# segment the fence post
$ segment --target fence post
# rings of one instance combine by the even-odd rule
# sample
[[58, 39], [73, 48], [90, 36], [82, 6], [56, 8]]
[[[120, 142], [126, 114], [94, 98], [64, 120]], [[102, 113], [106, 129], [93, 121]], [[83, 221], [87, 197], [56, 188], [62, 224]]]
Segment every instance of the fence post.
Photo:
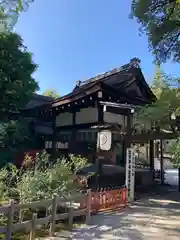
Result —
[[14, 200], [10, 200], [9, 203], [8, 219], [7, 229], [6, 236], [6, 240], [11, 240], [12, 236], [13, 221], [14, 209]]
[[35, 212], [32, 217], [32, 220], [31, 225], [32, 223], [31, 227], [30, 236], [29, 240], [34, 240], [35, 238], [36, 223], [37, 215]]
[[69, 229], [72, 229], [73, 225], [73, 210], [72, 201], [70, 201], [69, 215]]
[[87, 192], [87, 206], [86, 204], [87, 211], [86, 220], [86, 224], [89, 224], [91, 215], [91, 204], [92, 200], [91, 189], [88, 189]]
[[55, 231], [56, 217], [57, 206], [57, 202], [58, 196], [56, 194], [53, 196], [52, 203], [52, 216], [50, 226], [50, 230], [49, 235], [50, 237], [53, 236]]
[[20, 209], [19, 212], [19, 223], [22, 223], [24, 215], [24, 213], [23, 209]]

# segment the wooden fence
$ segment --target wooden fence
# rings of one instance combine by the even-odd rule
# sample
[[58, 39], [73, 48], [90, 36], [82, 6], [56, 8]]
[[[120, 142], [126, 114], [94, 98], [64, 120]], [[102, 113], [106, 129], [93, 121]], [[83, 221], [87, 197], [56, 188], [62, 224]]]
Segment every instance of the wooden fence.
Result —
[[[103, 189], [98, 190], [100, 191], [92, 192], [91, 195], [91, 213], [95, 213], [107, 210], [111, 210], [119, 208], [123, 208], [126, 207], [127, 203], [127, 188], [125, 187], [118, 188], [120, 187], [116, 188], [110, 189], [111, 188]], [[82, 201], [81, 206], [81, 208], [84, 208], [86, 205], [85, 201], [84, 204]]]
[[[119, 208], [124, 208], [127, 204], [127, 191], [126, 187], [122, 187], [117, 189], [102, 189], [96, 192], [91, 192], [91, 190], [88, 190], [82, 194], [79, 194], [75, 196], [64, 198], [58, 196], [54, 196], [52, 200], [43, 200], [38, 202], [34, 202], [25, 204], [16, 204], [11, 200], [9, 204], [0, 207], [0, 214], [4, 213], [8, 215], [8, 221], [7, 226], [0, 226], [0, 233], [6, 233], [6, 240], [10, 240], [12, 236], [12, 233], [22, 230], [29, 231], [30, 233], [30, 240], [35, 239], [35, 232], [38, 227], [39, 226], [50, 223], [49, 235], [53, 237], [55, 230], [56, 221], [61, 220], [68, 219], [69, 227], [71, 230], [73, 223], [73, 218], [79, 216], [86, 216], [86, 222], [87, 224], [90, 220], [91, 213], [95, 213], [106, 210], [111, 210]], [[19, 218], [19, 223], [14, 223], [14, 213], [18, 211], [22, 214], [22, 211], [28, 209], [37, 209], [43, 207], [47, 208], [51, 207], [51, 214], [45, 217], [41, 218], [37, 218], [37, 214], [32, 214], [32, 219], [24, 222]], [[57, 213], [58, 206], [69, 208], [67, 213]]]
[[[35, 240], [35, 235], [36, 229], [45, 224], [50, 224], [49, 235], [53, 237], [55, 230], [56, 221], [61, 220], [68, 219], [69, 227], [71, 229], [73, 225], [73, 218], [79, 216], [86, 216], [86, 220], [87, 224], [90, 220], [91, 210], [91, 190], [88, 190], [86, 194], [79, 194], [75, 196], [64, 198], [58, 196], [54, 196], [52, 200], [43, 200], [36, 202], [21, 204], [15, 204], [12, 199], [8, 205], [4, 205], [0, 207], [0, 214], [6, 214], [8, 219], [6, 226], [0, 226], [0, 233], [6, 233], [6, 240], [11, 240], [13, 233], [23, 230], [30, 232], [30, 240]], [[42, 218], [37, 218], [37, 214], [32, 214], [32, 219], [24, 222], [19, 218], [18, 222], [14, 223], [14, 216], [16, 211], [22, 214], [23, 210], [31, 209], [31, 210], [40, 208], [44, 207], [47, 208], [51, 207], [51, 214]], [[63, 206], [68, 209], [68, 213], [62, 213], [58, 214], [57, 211], [58, 206]], [[83, 208], [79, 208], [81, 200], [86, 203]]]

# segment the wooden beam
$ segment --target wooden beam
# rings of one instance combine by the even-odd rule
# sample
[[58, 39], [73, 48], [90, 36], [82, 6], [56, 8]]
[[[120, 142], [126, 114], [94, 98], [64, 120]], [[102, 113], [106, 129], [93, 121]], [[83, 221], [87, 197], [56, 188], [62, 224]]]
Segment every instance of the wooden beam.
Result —
[[78, 130], [79, 129], [86, 129], [90, 128], [95, 125], [98, 125], [98, 122], [92, 122], [94, 123], [90, 123], [78, 124], [65, 126], [57, 127], [56, 128], [57, 131], [69, 130], [73, 129], [71, 128], [74, 127]]
[[63, 106], [63, 105], [73, 103], [71, 102], [76, 101], [83, 98], [84, 97], [92, 94], [96, 92], [101, 89], [101, 86], [99, 84], [89, 85], [83, 92], [82, 90], [78, 92], [75, 92], [62, 98], [56, 102], [55, 101], [52, 105], [53, 109], [54, 107]]
[[106, 111], [109, 112], [122, 115], [126, 116], [131, 114], [130, 110], [126, 109], [122, 109], [114, 107], [106, 106]]
[[59, 115], [60, 113], [71, 112], [69, 113], [78, 112], [81, 110], [79, 109], [90, 107], [94, 107], [95, 105], [96, 97], [95, 95], [91, 95], [89, 96], [85, 96], [85, 97], [81, 99], [70, 103], [71, 104], [66, 104], [62, 106], [58, 106], [54, 109], [56, 109], [56, 115]]
[[[155, 140], [159, 139], [161, 140], [168, 139], [166, 140], [171, 139], [175, 139], [177, 138], [177, 134], [173, 133], [156, 133], [158, 132], [153, 133], [149, 132], [150, 133], [141, 133], [133, 134], [131, 138], [133, 141], [137, 141], [137, 142], [139, 141], [144, 142], [144, 143], [149, 141], [151, 140]], [[126, 137], [128, 137], [127, 135]]]

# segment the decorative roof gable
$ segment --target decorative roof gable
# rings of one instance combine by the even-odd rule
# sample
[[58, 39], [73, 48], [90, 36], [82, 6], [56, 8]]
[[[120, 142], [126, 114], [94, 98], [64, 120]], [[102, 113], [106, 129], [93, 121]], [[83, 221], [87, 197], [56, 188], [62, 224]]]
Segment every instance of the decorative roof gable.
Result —
[[78, 81], [72, 93], [83, 91], [86, 87], [96, 83], [99, 82], [103, 82], [103, 83], [108, 85], [113, 88], [117, 91], [118, 90], [120, 95], [126, 95], [126, 99], [132, 98], [132, 103], [135, 104], [145, 104], [150, 103], [156, 99], [155, 95], [154, 95], [146, 82], [140, 67], [140, 63], [141, 61], [137, 58], [132, 58], [129, 63], [124, 65], [120, 67], [96, 76], [87, 80], [83, 81]]

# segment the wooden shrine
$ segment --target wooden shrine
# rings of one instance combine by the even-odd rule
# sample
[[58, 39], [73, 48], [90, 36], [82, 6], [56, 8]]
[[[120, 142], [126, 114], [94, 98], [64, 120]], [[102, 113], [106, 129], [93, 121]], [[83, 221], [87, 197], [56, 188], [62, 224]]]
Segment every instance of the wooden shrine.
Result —
[[72, 153], [84, 155], [91, 159], [92, 163], [96, 158], [97, 154], [97, 133], [105, 128], [112, 132], [112, 139], [113, 141], [112, 148], [106, 155], [108, 159], [116, 164], [124, 164], [125, 160], [126, 150], [129, 146], [131, 142], [131, 129], [133, 118], [134, 109], [139, 105], [149, 104], [156, 100], [156, 98], [146, 82], [140, 67], [140, 60], [134, 57], [128, 64], [84, 81], [78, 81], [72, 92], [50, 103], [44, 104], [43, 106], [22, 110], [23, 114], [32, 116], [39, 120], [46, 122], [52, 123], [52, 134], [46, 137], [44, 147], [50, 151], [57, 154], [65, 154]]

